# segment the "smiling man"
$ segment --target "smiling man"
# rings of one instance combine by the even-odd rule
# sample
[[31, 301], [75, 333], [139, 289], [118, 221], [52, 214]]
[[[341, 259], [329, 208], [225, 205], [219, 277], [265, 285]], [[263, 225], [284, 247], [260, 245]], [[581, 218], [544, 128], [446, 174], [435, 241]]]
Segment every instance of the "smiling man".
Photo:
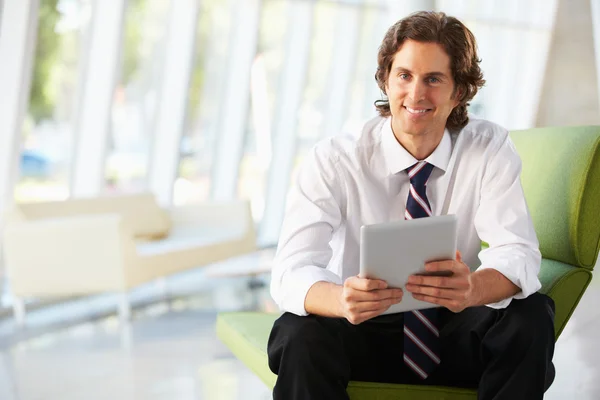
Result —
[[[484, 83], [480, 68], [475, 38], [461, 22], [442, 13], [420, 12], [399, 21], [388, 30], [379, 49], [376, 80], [386, 98], [375, 103], [380, 116], [366, 123], [357, 139], [332, 138], [318, 144], [305, 162], [290, 195], [272, 276], [271, 294], [284, 313], [274, 324], [268, 343], [269, 366], [278, 377], [274, 392], [274, 399], [347, 399], [346, 388], [350, 380], [380, 382], [477, 387], [479, 399], [541, 399], [553, 377], [554, 303], [547, 296], [537, 293], [541, 285], [537, 277], [541, 258], [536, 237], [520, 182], [521, 162], [505, 129], [487, 121], [467, 117], [467, 105]], [[359, 278], [359, 233], [361, 225], [455, 213], [458, 219], [458, 251], [455, 259], [426, 264], [427, 271], [452, 271], [451, 277], [411, 276], [405, 291], [387, 287], [386, 282]], [[440, 306], [419, 312], [380, 315], [392, 305], [402, 301], [403, 296], [411, 296]], [[490, 245], [482, 251], [482, 240]]]

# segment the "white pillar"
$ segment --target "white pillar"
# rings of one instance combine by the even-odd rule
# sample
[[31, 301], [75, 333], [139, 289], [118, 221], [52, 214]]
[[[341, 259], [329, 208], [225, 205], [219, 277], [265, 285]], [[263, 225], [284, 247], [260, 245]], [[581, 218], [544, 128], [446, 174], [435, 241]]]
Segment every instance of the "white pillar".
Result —
[[359, 45], [358, 41], [361, 31], [360, 27], [361, 15], [363, 11], [361, 7], [340, 7], [337, 11], [337, 18], [335, 34], [336, 40], [336, 44], [333, 49], [333, 55], [328, 74], [330, 84], [327, 89], [328, 93], [327, 104], [325, 114], [325, 122], [321, 137], [334, 136], [340, 134], [349, 104], [348, 100], [350, 92], [351, 78], [358, 60], [356, 59]]
[[[38, 0], [23, 0], [19, 1], [11, 1], [1, 7], [0, 32], [0, 231], [2, 231], [4, 213], [11, 206], [14, 199], [14, 187], [19, 171], [19, 164], [22, 142], [22, 127], [29, 96], [36, 37], [39, 5]], [[3, 265], [0, 269], [0, 275], [3, 271]]]
[[255, 56], [261, 6], [261, 0], [246, 0], [238, 2], [232, 2], [232, 6], [235, 17], [231, 27], [234, 31], [228, 64], [228, 73], [224, 99], [221, 109], [217, 141], [216, 155], [212, 171], [211, 188], [211, 196], [217, 200], [228, 200], [235, 197], [239, 172], [239, 166], [243, 152], [244, 139], [247, 122], [250, 93], [250, 73], [253, 60]]
[[269, 170], [268, 181], [265, 203], [265, 213], [260, 227], [259, 238], [259, 243], [277, 243], [281, 222], [284, 215], [286, 194], [288, 189], [296, 147], [296, 137], [298, 121], [298, 111], [300, 107], [306, 79], [309, 59], [314, 3], [312, 2], [295, 1], [290, 3], [288, 17], [289, 25], [283, 69], [281, 73], [280, 88], [274, 113], [274, 140], [271, 165]]
[[124, 20], [124, 13], [127, 0], [95, 0], [93, 5], [92, 18], [88, 40], [86, 65], [83, 77], [83, 84], [79, 114], [76, 118], [75, 130], [77, 134], [71, 173], [71, 193], [73, 197], [89, 197], [97, 195], [101, 192], [104, 180], [104, 169], [107, 143], [111, 120], [111, 110], [113, 99], [113, 95], [119, 72]]
[[[194, 152], [195, 163], [202, 165], [200, 175], [211, 175], [205, 184], [209, 185], [205, 193], [204, 188], [200, 189], [203, 195], [209, 196], [212, 186], [210, 182], [212, 170], [216, 157], [215, 153], [219, 135], [219, 117], [224, 111], [222, 107], [225, 97], [224, 92], [229, 72], [223, 67], [228, 65], [230, 59], [228, 45], [233, 34], [228, 18], [233, 18], [233, 9], [230, 4], [239, 0], [221, 0], [225, 5], [217, 7], [209, 13], [212, 21], [225, 21], [229, 23], [209, 23], [209, 31], [206, 38], [202, 39], [204, 47], [197, 52], [195, 63], [202, 69], [204, 77], [211, 77], [203, 80], [200, 91], [200, 100], [195, 110], [188, 110], [188, 115], [193, 113], [194, 117], [187, 120], [186, 132], [193, 144], [194, 149], [199, 148], [201, 143], [202, 150]], [[209, 20], [201, 15], [199, 23]]]
[[376, 19], [377, 23], [374, 26], [371, 37], [368, 38], [369, 47], [366, 52], [369, 61], [372, 68], [367, 72], [368, 78], [366, 82], [366, 86], [364, 90], [365, 96], [362, 115], [374, 117], [377, 113], [374, 103], [377, 100], [382, 99], [383, 95], [375, 79], [375, 75], [377, 66], [377, 58], [379, 47], [390, 26], [402, 17], [394, 15], [389, 9], [379, 11]]
[[21, 132], [29, 95], [37, 29], [38, 9], [38, 0], [25, 0], [17, 2], [11, 1], [3, 8], [0, 26], [0, 159], [0, 213], [13, 202], [13, 188], [18, 172], [18, 162], [21, 151]]
[[575, 1], [559, 0], [553, 34], [545, 62], [546, 68], [539, 96], [539, 105], [537, 109], [536, 126], [596, 125], [600, 123], [600, 115], [598, 111], [600, 104], [597, 81], [597, 60], [595, 56], [594, 30], [591, 4], [584, 0]]
[[171, 7], [164, 67], [162, 77], [159, 101], [157, 108], [157, 117], [149, 168], [149, 186], [161, 205], [167, 206], [172, 204], [174, 179], [176, 178], [179, 161], [181, 136], [185, 122], [190, 78], [193, 67], [197, 20], [198, 22], [199, 0], [179, 0], [171, 2]]

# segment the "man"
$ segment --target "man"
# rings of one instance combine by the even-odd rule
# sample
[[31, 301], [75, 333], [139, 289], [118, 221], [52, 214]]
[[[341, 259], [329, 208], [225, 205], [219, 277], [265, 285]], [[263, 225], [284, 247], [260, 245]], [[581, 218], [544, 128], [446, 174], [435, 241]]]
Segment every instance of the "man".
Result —
[[[541, 399], [548, 383], [554, 346], [554, 305], [551, 299], [536, 292], [541, 286], [537, 276], [542, 258], [520, 182], [521, 162], [505, 129], [486, 121], [469, 119], [466, 106], [483, 84], [474, 35], [459, 21], [442, 13], [419, 12], [397, 22], [388, 31], [379, 50], [376, 80], [387, 99], [376, 102], [380, 116], [365, 125], [358, 139], [333, 138], [317, 144], [303, 166], [290, 196], [272, 276], [271, 293], [284, 313], [275, 323], [268, 344], [269, 366], [278, 376], [274, 391], [274, 399], [347, 399], [346, 388], [349, 380], [478, 387], [479, 399]], [[387, 287], [386, 282], [359, 278], [359, 233], [360, 225], [454, 213], [458, 219], [458, 250], [456, 259], [426, 264], [428, 271], [451, 270], [451, 277], [411, 276], [405, 290]], [[441, 306], [420, 312], [380, 315], [391, 305], [402, 301], [406, 295]], [[490, 246], [481, 251], [481, 240]]]

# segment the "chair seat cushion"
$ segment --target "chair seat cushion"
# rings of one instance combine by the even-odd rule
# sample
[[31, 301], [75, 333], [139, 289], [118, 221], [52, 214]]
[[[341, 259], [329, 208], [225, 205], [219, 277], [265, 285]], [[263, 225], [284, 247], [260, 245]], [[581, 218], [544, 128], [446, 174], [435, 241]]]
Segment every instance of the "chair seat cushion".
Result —
[[[240, 312], [220, 313], [217, 319], [217, 334], [221, 341], [249, 368], [270, 388], [274, 387], [277, 377], [269, 370], [267, 358], [267, 341], [274, 322], [279, 315], [275, 314]], [[352, 381], [348, 387], [348, 394], [352, 400], [362, 399], [379, 400], [404, 399], [419, 400], [476, 400], [476, 391], [470, 389], [454, 388], [435, 386], [424, 386], [389, 384]]]

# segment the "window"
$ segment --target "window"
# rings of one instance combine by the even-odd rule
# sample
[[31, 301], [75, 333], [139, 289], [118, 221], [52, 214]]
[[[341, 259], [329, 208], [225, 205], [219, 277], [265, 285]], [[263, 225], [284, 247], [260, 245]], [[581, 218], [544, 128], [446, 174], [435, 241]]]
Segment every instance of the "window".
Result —
[[84, 40], [89, 23], [92, 9], [90, 0], [41, 0], [39, 6], [37, 37], [29, 101], [23, 126], [23, 148], [19, 163], [20, 174], [14, 193], [16, 202], [23, 202], [66, 199], [69, 195], [69, 179], [73, 148], [74, 136], [73, 122], [77, 112], [79, 82], [85, 54]]
[[200, 19], [198, 25], [196, 39], [196, 56], [188, 96], [188, 109], [185, 129], [182, 135], [178, 176], [175, 182], [173, 204], [184, 204], [208, 199], [211, 187], [211, 168], [213, 164], [221, 113], [220, 105], [223, 104], [223, 95], [227, 70], [232, 17], [231, 8], [228, 2], [213, 0], [201, 1]]
[[114, 93], [111, 119], [112, 121], [107, 153], [105, 176], [105, 191], [109, 193], [125, 193], [145, 190], [152, 137], [154, 132], [156, 109], [164, 57], [170, 1], [162, 0], [132, 0], [127, 3], [125, 14], [124, 36], [121, 60], [122, 64], [120, 78]]

